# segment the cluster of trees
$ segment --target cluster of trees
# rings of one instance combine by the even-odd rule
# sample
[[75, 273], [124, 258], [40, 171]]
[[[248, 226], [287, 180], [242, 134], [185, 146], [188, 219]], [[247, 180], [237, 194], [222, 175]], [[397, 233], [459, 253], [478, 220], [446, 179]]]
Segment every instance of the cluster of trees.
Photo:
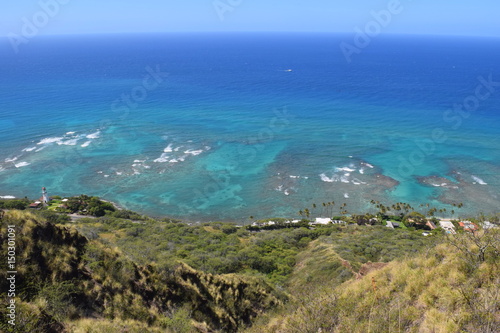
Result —
[[[299, 210], [298, 214], [302, 217], [308, 218], [315, 215], [320, 216], [332, 216], [335, 208], [335, 204], [334, 200], [329, 202], [324, 202], [320, 204], [312, 203], [311, 208], [307, 207], [303, 209]], [[343, 203], [338, 206], [338, 210], [341, 215], [345, 215], [348, 214], [347, 203]]]
[[[101, 200], [100, 197], [84, 195], [68, 198], [68, 201], [61, 203], [63, 207], [60, 211], [70, 213], [76, 213], [98, 217], [103, 216], [107, 214], [113, 216], [126, 219], [143, 220], [144, 216], [128, 210], [117, 210], [112, 203]], [[5, 209], [26, 210], [33, 201], [26, 197], [22, 199], [0, 199], [0, 209]], [[50, 198], [58, 201], [62, 198], [58, 196], [54, 196]], [[51, 215], [47, 212], [45, 216], [53, 219], [55, 215]], [[54, 223], [61, 223], [64, 221], [60, 220]]]
[[[376, 200], [369, 201], [376, 208], [376, 213], [352, 214], [347, 210], [347, 202], [336, 206], [335, 201], [325, 202], [318, 204], [314, 203], [309, 207], [304, 208], [298, 211], [298, 215], [306, 222], [309, 218], [318, 216], [331, 217], [334, 213], [335, 208], [340, 215], [332, 218], [338, 220], [343, 220], [349, 223], [355, 223], [359, 225], [372, 225], [376, 224], [383, 225], [385, 220], [389, 220], [401, 222], [411, 228], [428, 230], [430, 228], [426, 226], [427, 220], [436, 221], [435, 215], [438, 214], [451, 213], [452, 217], [456, 212], [453, 208], [449, 211], [445, 208], [436, 209], [428, 204], [419, 204], [418, 209], [407, 203], [401, 202], [395, 203], [390, 205], [386, 205]], [[464, 203], [452, 204], [454, 208], [462, 208]], [[268, 226], [268, 228], [278, 228], [276, 227]]]
[[27, 208], [31, 202], [28, 198], [23, 198], [25, 199], [0, 199], [0, 209], [12, 209], [23, 210]]
[[[400, 202], [390, 205], [385, 205], [375, 200], [371, 200], [371, 204], [375, 206], [378, 211], [377, 216], [381, 216], [396, 215], [400, 216], [402, 221], [406, 221], [408, 217], [412, 214], [417, 213], [424, 217], [433, 218], [437, 212], [438, 213], [443, 214], [449, 211], [445, 208], [439, 208], [431, 207], [430, 204], [420, 204], [417, 209], [407, 203]], [[462, 203], [453, 203], [451, 207], [458, 208], [463, 208], [464, 204]], [[455, 210], [451, 208], [450, 212], [453, 216], [455, 214]]]
[[99, 197], [94, 196], [80, 195], [81, 196], [73, 197], [69, 198], [65, 205], [68, 210], [72, 213], [78, 213], [84, 215], [89, 215], [98, 217], [106, 215], [108, 213], [116, 211], [116, 209], [113, 204], [105, 201], [100, 200]]

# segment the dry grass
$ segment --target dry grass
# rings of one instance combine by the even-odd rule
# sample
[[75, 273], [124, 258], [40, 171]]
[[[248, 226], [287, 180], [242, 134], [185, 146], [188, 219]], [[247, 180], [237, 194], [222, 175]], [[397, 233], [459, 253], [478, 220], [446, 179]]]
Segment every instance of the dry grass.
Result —
[[[485, 261], [472, 266], [464, 254], [466, 250], [454, 247], [447, 243], [439, 245], [419, 256], [389, 263], [384, 267], [369, 272], [361, 279], [352, 279], [334, 288], [320, 288], [331, 284], [331, 279], [315, 280], [316, 286], [309, 286], [310, 290], [308, 294], [302, 292], [302, 299], [291, 307], [249, 330], [248, 332], [312, 333], [323, 332], [343, 333], [396, 332], [434, 333], [483, 332], [494, 333], [500, 331], [500, 251], [492, 249]], [[323, 245], [317, 252], [325, 255], [325, 260], [336, 260], [333, 250]], [[306, 270], [314, 265], [311, 258], [303, 258], [299, 270]], [[468, 250], [477, 251], [472, 245]], [[477, 266], [476, 270], [470, 269]]]

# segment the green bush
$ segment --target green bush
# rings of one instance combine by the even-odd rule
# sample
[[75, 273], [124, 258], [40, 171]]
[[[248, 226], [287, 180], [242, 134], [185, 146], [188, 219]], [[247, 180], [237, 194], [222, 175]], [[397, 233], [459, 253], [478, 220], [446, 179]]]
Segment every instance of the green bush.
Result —
[[25, 198], [26, 199], [1, 199], [0, 202], [0, 209], [12, 209], [23, 210], [27, 208], [29, 206], [30, 202], [29, 200]]

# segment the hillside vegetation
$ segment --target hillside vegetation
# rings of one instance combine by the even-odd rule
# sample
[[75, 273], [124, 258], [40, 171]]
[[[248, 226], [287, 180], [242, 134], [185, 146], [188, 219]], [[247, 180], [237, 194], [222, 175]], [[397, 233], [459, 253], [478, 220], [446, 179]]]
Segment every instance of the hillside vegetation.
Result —
[[[169, 271], [161, 270], [154, 264], [141, 266], [128, 259], [116, 248], [107, 247], [97, 241], [90, 241], [74, 229], [54, 225], [28, 212], [8, 211], [2, 219], [1, 242], [3, 254], [7, 252], [6, 225], [16, 225], [17, 276], [16, 280], [17, 300], [16, 326], [14, 331], [3, 319], [0, 326], [4, 332], [59, 332], [63, 331], [86, 332], [118, 332], [120, 326], [127, 327], [127, 332], [192, 332], [196, 326], [202, 331], [220, 330], [230, 332], [249, 324], [259, 314], [267, 309], [276, 307], [283, 303], [284, 297], [261, 279], [253, 277], [243, 277], [232, 274], [214, 275], [196, 270], [182, 263], [176, 265]], [[7, 290], [6, 261], [0, 263], [1, 272], [0, 281], [0, 290]], [[6, 319], [6, 308], [2, 306], [0, 315]], [[2, 303], [7, 304], [7, 295], [2, 293]]]
[[345, 282], [335, 274], [321, 274], [321, 269], [330, 264], [342, 267], [343, 260], [335, 250], [334, 246], [315, 241], [304, 254], [296, 274], [310, 276], [314, 284], [298, 284], [291, 301], [284, 310], [275, 311], [246, 332], [311, 332], [429, 332], [440, 333], [451, 332], [491, 333], [500, 332], [500, 232], [496, 228], [475, 233], [464, 233], [456, 235], [416, 256], [383, 264], [365, 264], [358, 270], [352, 270], [356, 277]]
[[[16, 326], [14, 330], [3, 320], [0, 325], [2, 331], [11, 332], [309, 332], [500, 332], [500, 228], [446, 235], [436, 229], [427, 237], [412, 228], [395, 230], [379, 225], [318, 225], [311, 227], [306, 223], [265, 225], [261, 227], [239, 227], [230, 223], [185, 224], [170, 220], [156, 220], [127, 211], [117, 210], [98, 218], [82, 218], [70, 223], [68, 216], [42, 210], [33, 212], [10, 210], [1, 220], [0, 244], [5, 254], [7, 245], [6, 225], [16, 225], [16, 282]], [[0, 289], [7, 290], [6, 262], [0, 262]], [[7, 304], [7, 294], [1, 294], [2, 304]], [[4, 319], [7, 309], [1, 306], [0, 314]]]

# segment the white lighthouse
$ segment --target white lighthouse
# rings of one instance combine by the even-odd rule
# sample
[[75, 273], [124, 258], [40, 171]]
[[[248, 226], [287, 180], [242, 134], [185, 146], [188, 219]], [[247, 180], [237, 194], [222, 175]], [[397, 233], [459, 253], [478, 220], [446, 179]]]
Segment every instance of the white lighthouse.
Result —
[[48, 204], [49, 200], [49, 198], [47, 194], [47, 191], [45, 187], [42, 187], [42, 202], [44, 205]]

